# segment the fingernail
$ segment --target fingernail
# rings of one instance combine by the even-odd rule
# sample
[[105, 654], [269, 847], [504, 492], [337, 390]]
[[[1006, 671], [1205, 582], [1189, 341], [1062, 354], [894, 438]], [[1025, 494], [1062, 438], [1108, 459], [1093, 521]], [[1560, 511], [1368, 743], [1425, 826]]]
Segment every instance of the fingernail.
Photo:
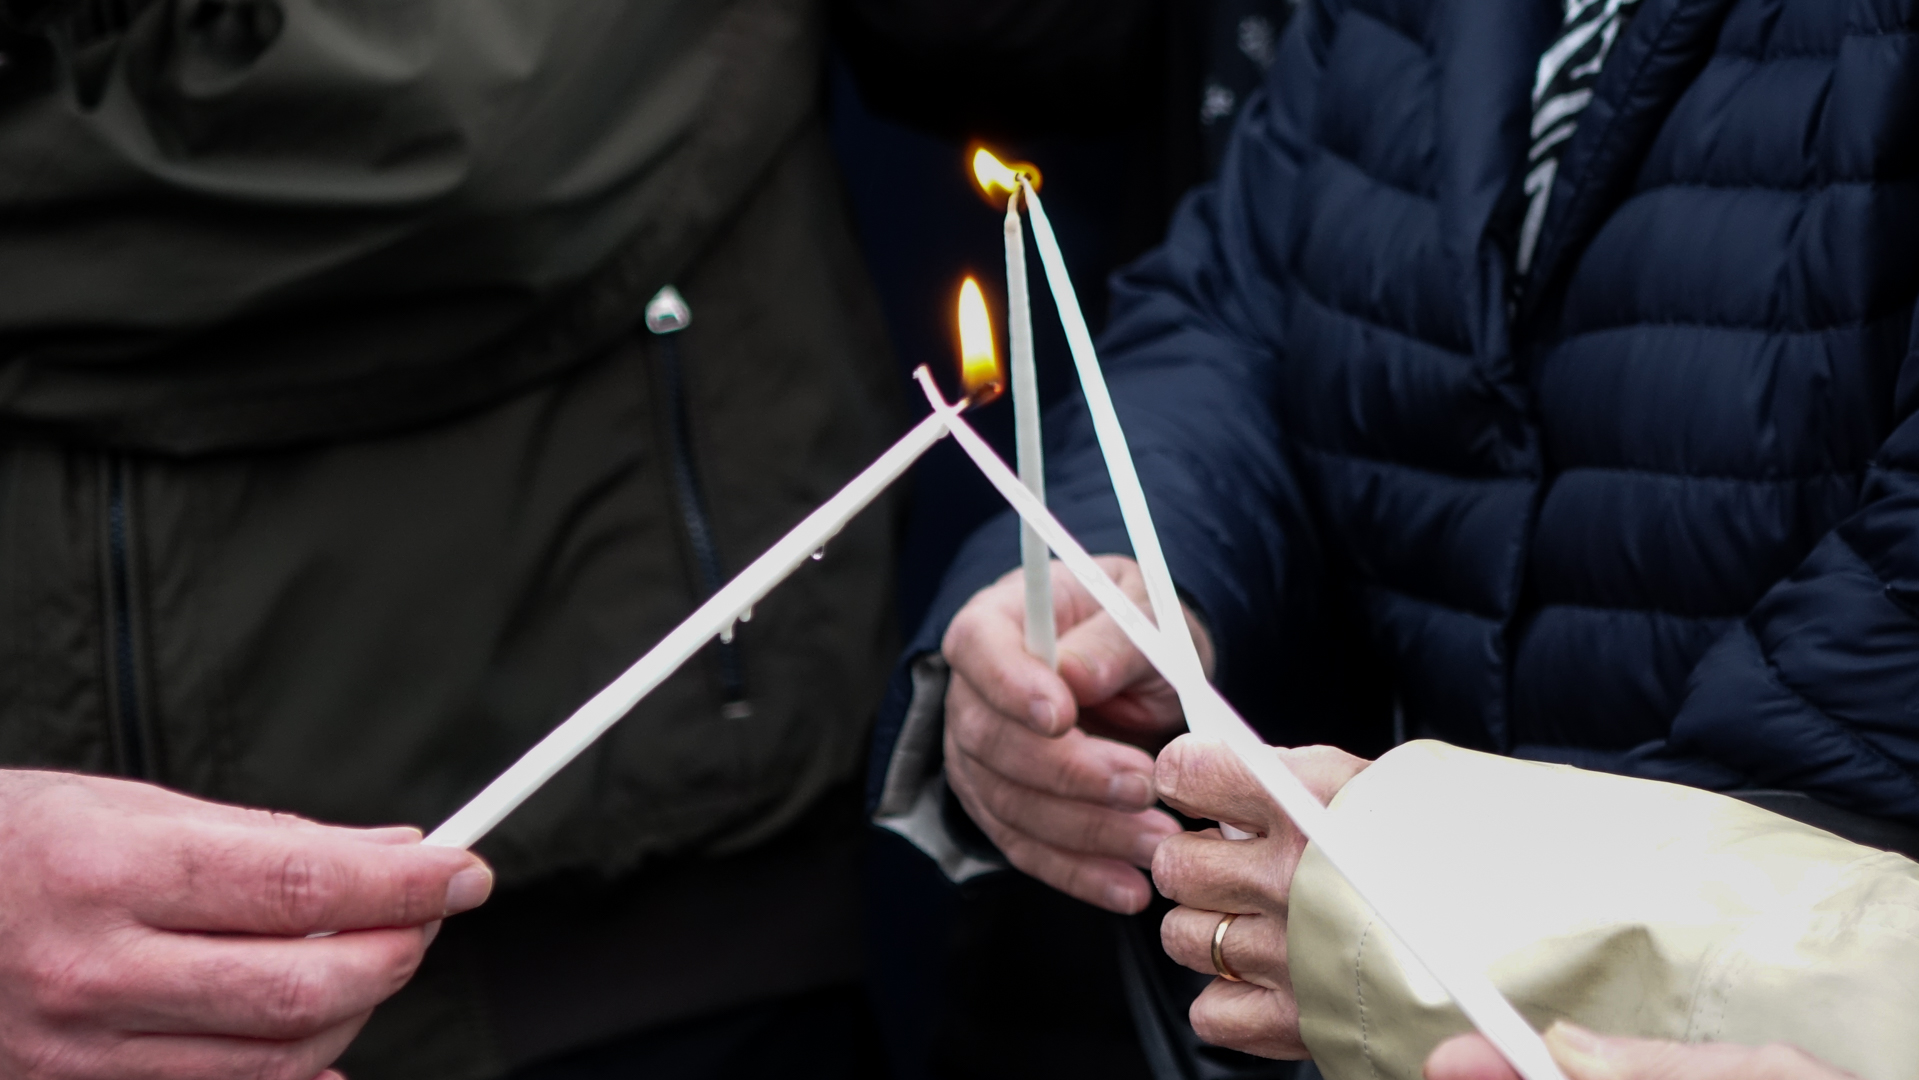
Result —
[[1180, 761], [1183, 750], [1176, 741], [1162, 750], [1156, 761], [1154, 780], [1158, 796], [1162, 799], [1171, 799], [1176, 797], [1178, 776], [1180, 771]]
[[1130, 913], [1137, 908], [1137, 897], [1133, 891], [1121, 885], [1111, 885], [1106, 891], [1106, 905], [1109, 909], [1123, 913]]
[[493, 883], [493, 876], [490, 870], [483, 865], [475, 865], [459, 872], [449, 882], [445, 901], [444, 914], [449, 916], [476, 908], [486, 900], [490, 893]]
[[1151, 807], [1154, 801], [1153, 783], [1149, 777], [1141, 773], [1127, 772], [1114, 775], [1109, 782], [1109, 803], [1118, 809], [1143, 809]]
[[1050, 732], [1054, 729], [1058, 714], [1054, 706], [1050, 700], [1043, 698], [1035, 698], [1029, 706], [1029, 712], [1037, 728], [1044, 732]]
[[1551, 1025], [1543, 1036], [1554, 1059], [1578, 1080], [1613, 1080], [1623, 1074], [1606, 1058], [1604, 1040], [1594, 1032], [1561, 1019]]
[[429, 947], [439, 934], [444, 924], [440, 919], [426, 925], [423, 942], [423, 947]]

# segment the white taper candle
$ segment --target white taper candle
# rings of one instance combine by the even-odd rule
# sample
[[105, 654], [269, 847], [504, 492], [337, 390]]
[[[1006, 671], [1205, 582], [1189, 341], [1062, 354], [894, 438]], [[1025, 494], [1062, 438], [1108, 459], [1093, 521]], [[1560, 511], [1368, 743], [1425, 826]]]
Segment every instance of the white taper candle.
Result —
[[[1005, 257], [1007, 269], [1010, 382], [1014, 409], [1016, 458], [1020, 479], [1041, 502], [1045, 502], [1043, 447], [1024, 236], [1018, 209], [1020, 194], [1016, 189], [1009, 197], [1004, 224]], [[1031, 526], [1021, 523], [1021, 551], [1025, 592], [1026, 643], [1029, 652], [1052, 667], [1057, 663], [1056, 627], [1051, 586], [1050, 558], [1047, 546]]]
[[1032, 496], [971, 426], [947, 407], [929, 377], [921, 377], [922, 386], [937, 413], [947, 415], [953, 437], [1024, 521], [1035, 527], [1066, 566], [1181, 696], [1190, 730], [1224, 744], [1254, 775], [1292, 822], [1350, 884], [1368, 906], [1526, 1080], [1566, 1080], [1539, 1036], [1483, 972], [1452, 951], [1443, 927], [1433, 927], [1422, 915], [1416, 898], [1395, 887], [1391, 871], [1355, 846], [1334, 817], [1205, 679], [1197, 666], [1180, 657], [1178, 646], [1150, 622], [1050, 512]]
[[[1034, 234], [1076, 366], [1095, 431], [1121, 510], [1122, 518], [1142, 573], [1156, 623], [1167, 629], [1180, 661], [1202, 669], [1122, 428], [1119, 424], [1091, 337], [1054, 233], [1032, 186], [1022, 176], [1021, 184], [1034, 225]], [[1251, 835], [1223, 821], [1220, 830], [1229, 839], [1247, 839]]]
[[1155, 621], [1166, 631], [1179, 662], [1203, 673], [1123, 431], [1098, 362], [1097, 354], [1054, 232], [1033, 186], [1022, 176], [1019, 183], [1033, 227], [1034, 239], [1076, 367], [1096, 435], [1115, 490], [1122, 518], [1143, 576]]
[[937, 413], [925, 419], [710, 598], [632, 666], [564, 721], [424, 840], [430, 845], [463, 848], [473, 845], [598, 738], [710, 640], [727, 631], [767, 593], [811, 557], [946, 433], [945, 417]]

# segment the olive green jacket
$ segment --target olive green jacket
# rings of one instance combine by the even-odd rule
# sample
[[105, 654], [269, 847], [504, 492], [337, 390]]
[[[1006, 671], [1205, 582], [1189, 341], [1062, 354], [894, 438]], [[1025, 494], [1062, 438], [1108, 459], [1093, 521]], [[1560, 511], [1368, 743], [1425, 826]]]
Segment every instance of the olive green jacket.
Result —
[[[668, 631], [725, 575], [736, 571], [877, 454], [901, 427], [894, 376], [819, 117], [823, 19], [813, 0], [287, 0], [217, 3], [58, 4], [45, 32], [12, 32], [0, 91], [0, 763], [131, 774], [200, 795], [342, 822], [436, 824]], [[348, 1060], [355, 1079], [494, 1076], [513, 1063], [652, 1023], [854, 975], [856, 799], [848, 791], [891, 654], [892, 500], [885, 500], [768, 598], [731, 648], [695, 660], [480, 845], [501, 873], [496, 915], [451, 923], [417, 982], [381, 1012]], [[658, 941], [726, 896], [788, 896], [770, 931], [808, 941], [743, 979], [724, 941], [703, 958], [728, 978], [704, 978]], [[607, 1008], [560, 1008], [528, 1032], [525, 999], [565, 1000], [567, 943], [517, 958], [505, 946], [575, 922], [603, 944]], [[667, 341], [640, 326], [646, 299], [672, 282], [692, 306], [692, 326]]]

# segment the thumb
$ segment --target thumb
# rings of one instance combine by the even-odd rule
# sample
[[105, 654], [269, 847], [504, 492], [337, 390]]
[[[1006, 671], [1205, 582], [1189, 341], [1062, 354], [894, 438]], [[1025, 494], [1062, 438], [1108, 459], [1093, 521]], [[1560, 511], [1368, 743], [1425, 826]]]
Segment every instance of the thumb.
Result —
[[1561, 1020], [1548, 1029], [1544, 1038], [1554, 1058], [1567, 1073], [1569, 1080], [1837, 1080], [1851, 1075], [1827, 1065], [1799, 1049], [1781, 1044], [1753, 1047], [1724, 1043], [1688, 1044], [1673, 1041], [1604, 1036]]

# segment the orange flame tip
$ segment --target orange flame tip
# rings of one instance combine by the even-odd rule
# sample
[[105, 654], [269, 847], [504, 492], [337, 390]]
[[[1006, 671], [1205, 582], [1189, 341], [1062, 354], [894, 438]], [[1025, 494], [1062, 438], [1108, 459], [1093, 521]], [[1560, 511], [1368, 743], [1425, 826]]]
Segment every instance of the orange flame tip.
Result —
[[1039, 170], [1031, 164], [1022, 162], [1006, 163], [984, 146], [975, 144], [970, 158], [973, 176], [981, 192], [992, 202], [1018, 191], [1019, 181], [1022, 175], [1036, 192], [1043, 182]]

